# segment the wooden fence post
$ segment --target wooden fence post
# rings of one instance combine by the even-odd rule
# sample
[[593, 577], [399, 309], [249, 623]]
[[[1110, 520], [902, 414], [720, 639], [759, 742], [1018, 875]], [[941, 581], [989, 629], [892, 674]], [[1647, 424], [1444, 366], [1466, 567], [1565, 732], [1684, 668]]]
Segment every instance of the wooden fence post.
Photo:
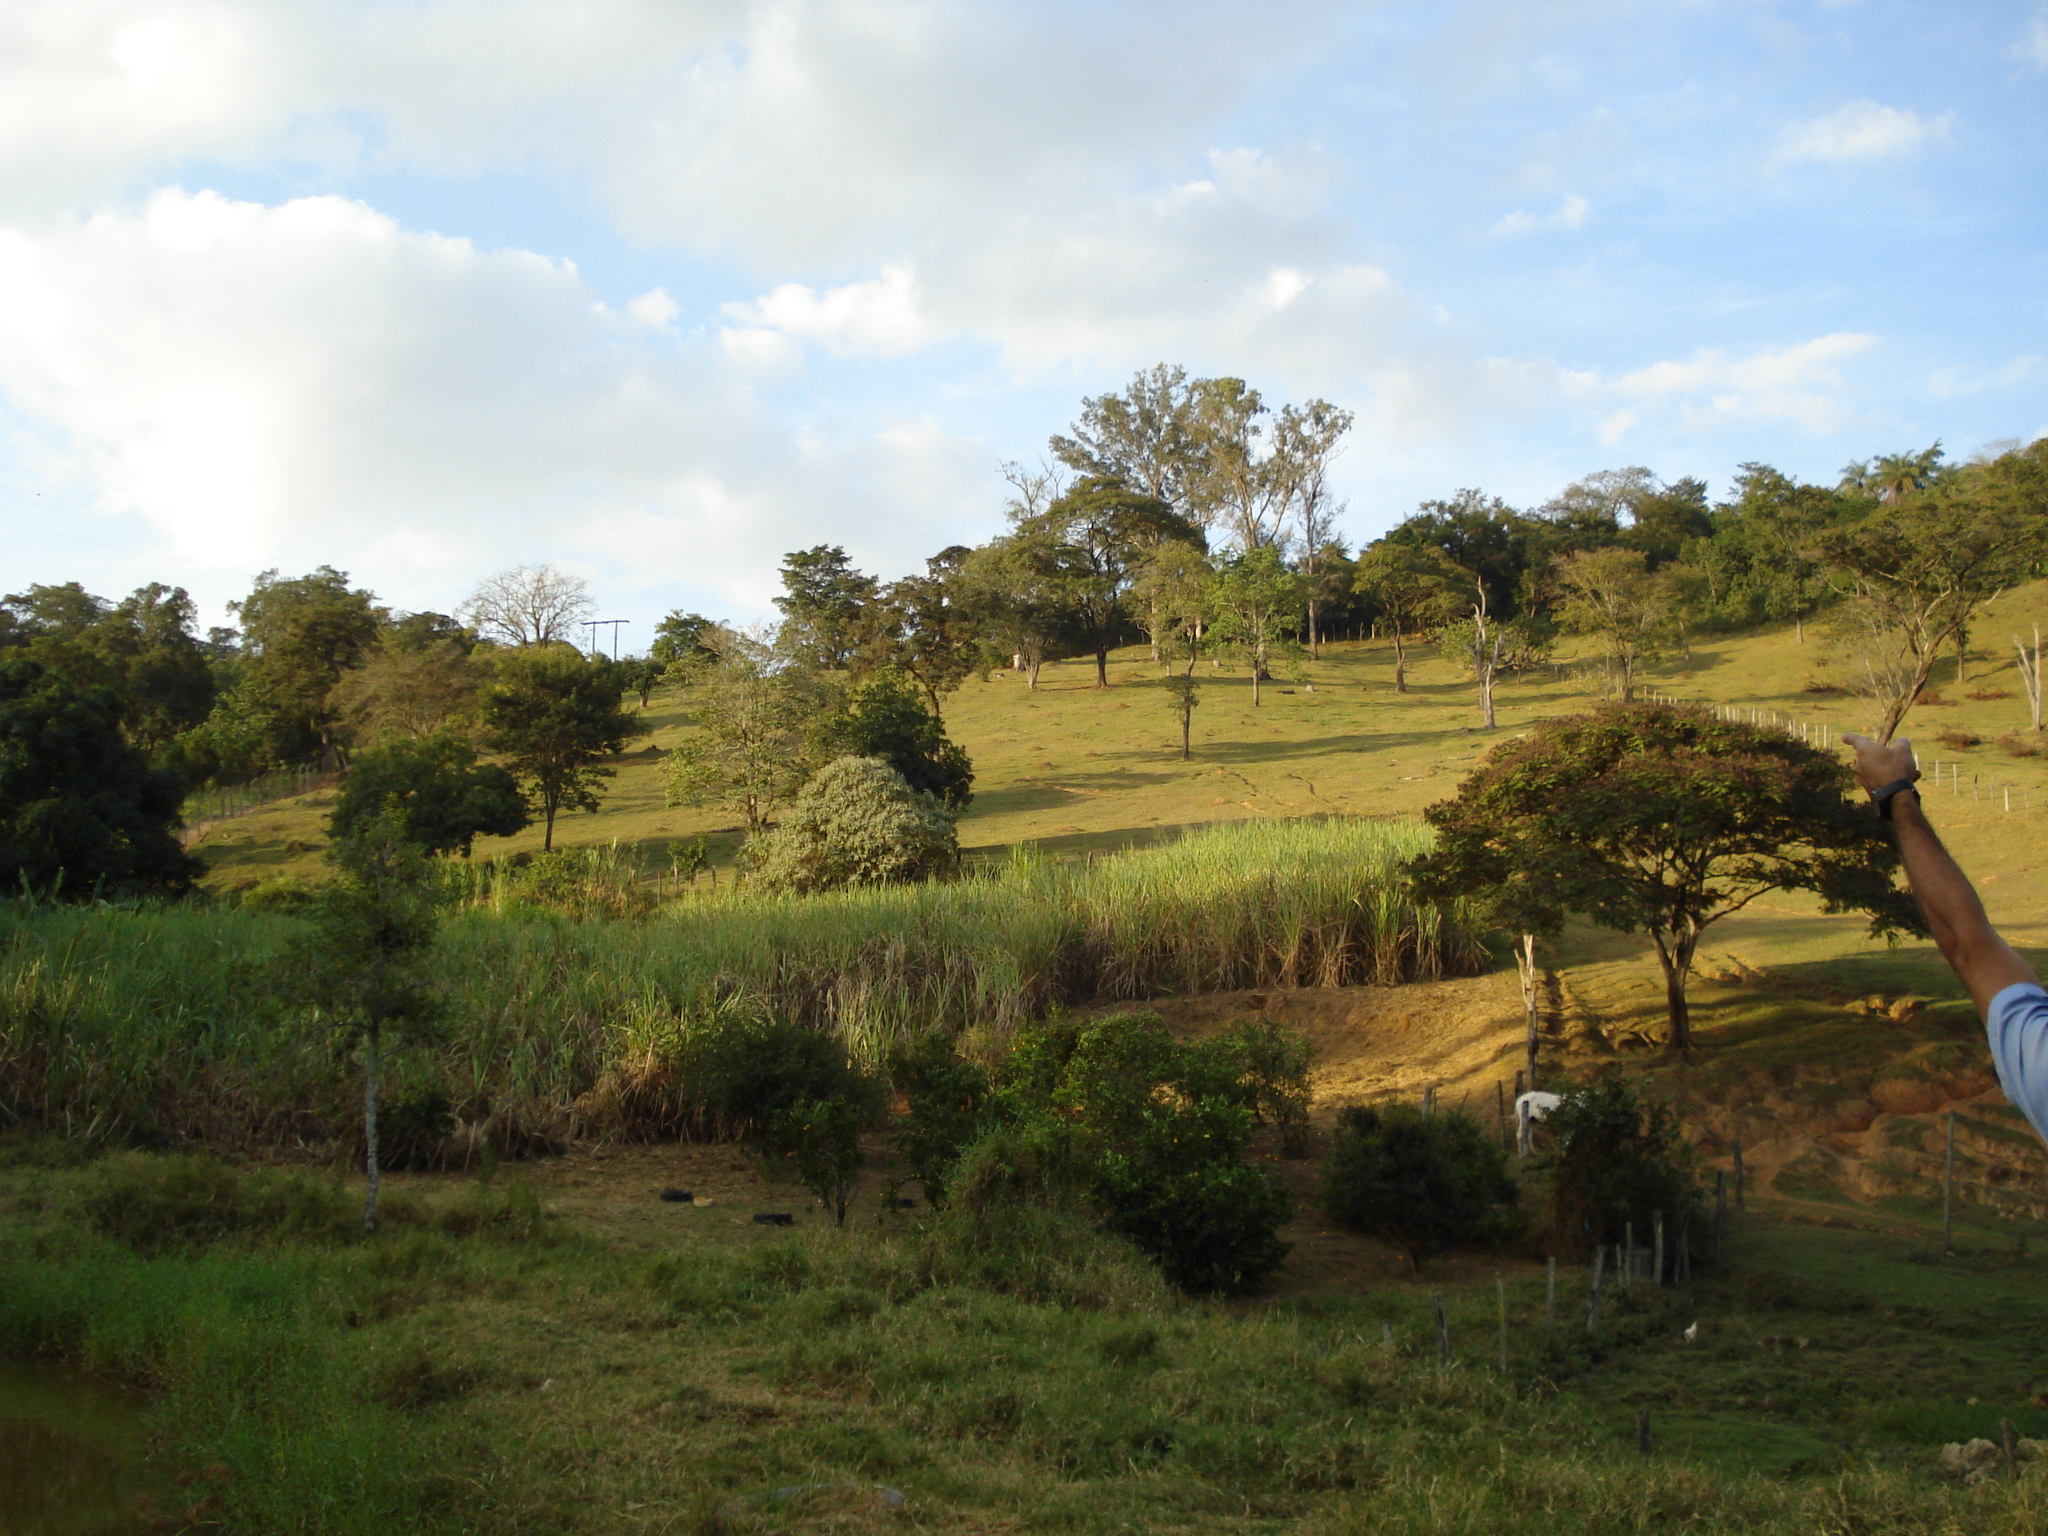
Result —
[[1651, 1441], [1649, 1411], [1647, 1407], [1638, 1409], [1636, 1417], [1637, 1450], [1640, 1457], [1647, 1458], [1651, 1455]]
[[1508, 1323], [1504, 1276], [1497, 1275], [1499, 1367], [1502, 1378], [1506, 1380], [1510, 1368]]
[[1944, 1170], [1943, 1232], [1943, 1255], [1953, 1255], [1954, 1160], [1956, 1112], [1951, 1108], [1946, 1114], [1946, 1134]]
[[1450, 1345], [1446, 1313], [1442, 1292], [1434, 1292], [1432, 1296], [1436, 1325], [1438, 1352], [1439, 1370], [1448, 1369], [1450, 1362]]
[[1635, 1254], [1632, 1223], [1625, 1223], [1625, 1238], [1618, 1267], [1621, 1291], [1625, 1295], [1631, 1291]]
[[1654, 1215], [1653, 1278], [1655, 1284], [1660, 1287], [1664, 1284], [1664, 1220], [1662, 1211], [1656, 1211]]
[[1602, 1300], [1603, 1275], [1607, 1250], [1605, 1245], [1597, 1245], [1594, 1254], [1594, 1259], [1589, 1284], [1586, 1325], [1586, 1331], [1590, 1334], [1597, 1332]]

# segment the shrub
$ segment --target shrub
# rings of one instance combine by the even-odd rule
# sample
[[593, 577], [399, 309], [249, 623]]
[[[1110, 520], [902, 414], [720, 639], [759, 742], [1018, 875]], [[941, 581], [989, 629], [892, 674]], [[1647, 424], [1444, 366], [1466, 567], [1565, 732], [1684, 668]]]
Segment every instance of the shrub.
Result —
[[957, 1174], [960, 1200], [978, 1211], [1001, 1199], [1040, 1205], [1081, 1198], [1095, 1209], [1106, 1231], [1129, 1239], [1158, 1262], [1167, 1278], [1185, 1290], [1235, 1292], [1252, 1290], [1283, 1261], [1288, 1247], [1277, 1235], [1292, 1210], [1278, 1181], [1241, 1161], [1256, 1116], [1243, 1100], [1242, 1071], [1219, 1072], [1222, 1051], [1177, 1042], [1153, 1013], [1135, 1013], [1084, 1021], [1062, 1018], [1022, 1030], [991, 1103], [991, 1117], [1001, 1128], [962, 1156]]
[[1305, 1154], [1311, 1093], [1309, 1074], [1315, 1050], [1301, 1033], [1269, 1021], [1239, 1021], [1224, 1032], [1187, 1048], [1200, 1072], [1214, 1072], [1213, 1085], [1205, 1090], [1240, 1103], [1262, 1123], [1272, 1124], [1280, 1131], [1283, 1154], [1294, 1158]]
[[960, 1057], [942, 1036], [929, 1035], [891, 1054], [888, 1065], [890, 1080], [907, 1101], [906, 1112], [891, 1136], [897, 1154], [920, 1185], [928, 1203], [938, 1208], [946, 1203], [953, 1166], [981, 1126], [989, 1091], [988, 1076], [980, 1067]]
[[476, 835], [510, 836], [525, 828], [531, 818], [513, 775], [501, 765], [478, 765], [473, 748], [447, 734], [436, 734], [421, 739], [399, 741], [358, 754], [345, 780], [329, 818], [329, 835], [343, 840], [387, 810], [398, 811], [409, 839], [428, 853], [469, 853]]
[[1981, 745], [1982, 737], [1970, 732], [1951, 728], [1944, 728], [1934, 733], [1937, 742], [1952, 750], [1966, 750]]
[[794, 894], [924, 880], [953, 873], [958, 863], [958, 839], [952, 816], [933, 798], [913, 789], [901, 775], [879, 758], [845, 757], [825, 766], [801, 791], [780, 825], [748, 845], [756, 883], [770, 891]]
[[953, 811], [963, 810], [972, 799], [970, 788], [974, 776], [966, 752], [946, 737], [940, 718], [928, 705], [915, 680], [894, 669], [883, 669], [852, 690], [841, 709], [824, 720], [813, 733], [826, 756], [880, 758], [899, 773], [913, 789], [926, 793]]
[[1344, 1227], [1375, 1234], [1403, 1249], [1414, 1269], [1449, 1247], [1499, 1240], [1512, 1232], [1511, 1210], [1519, 1196], [1502, 1151], [1476, 1120], [1464, 1114], [1440, 1111], [1426, 1117], [1410, 1105], [1383, 1107], [1350, 1106], [1340, 1114], [1332, 1151], [1323, 1168], [1320, 1203], [1327, 1216]]
[[873, 1114], [870, 1107], [849, 1097], [821, 1099], [802, 1098], [775, 1116], [770, 1128], [773, 1142], [792, 1156], [800, 1179], [842, 1227], [864, 1159], [859, 1138]]
[[2019, 757], [2035, 757], [2042, 753], [2042, 737], [2033, 733], [2011, 732], [2000, 738], [1998, 744], [2007, 754]]
[[1641, 1101], [1634, 1086], [1612, 1069], [1594, 1083], [1567, 1094], [1544, 1120], [1555, 1150], [1548, 1162], [1553, 1174], [1551, 1208], [1553, 1241], [1574, 1256], [1589, 1253], [1594, 1246], [1619, 1241], [1631, 1225], [1639, 1238], [1651, 1231], [1658, 1213], [1674, 1225], [1697, 1206], [1698, 1190], [1688, 1147], [1681, 1137], [1676, 1114], [1665, 1104]]
[[683, 1034], [677, 1044], [675, 1071], [700, 1133], [753, 1140], [767, 1151], [786, 1150], [778, 1137], [778, 1119], [801, 1106], [840, 1101], [856, 1106], [866, 1118], [879, 1106], [878, 1084], [857, 1069], [839, 1038], [752, 1010], [732, 1009], [714, 1013]]

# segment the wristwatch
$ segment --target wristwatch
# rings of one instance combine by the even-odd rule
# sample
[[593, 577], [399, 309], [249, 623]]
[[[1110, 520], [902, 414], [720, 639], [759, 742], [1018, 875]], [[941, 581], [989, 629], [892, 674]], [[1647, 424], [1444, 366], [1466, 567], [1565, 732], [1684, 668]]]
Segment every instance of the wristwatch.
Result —
[[1890, 820], [1893, 814], [1892, 799], [1901, 792], [1911, 789], [1918, 801], [1918, 791], [1912, 787], [1922, 775], [1915, 769], [1908, 776], [1889, 783], [1871, 792], [1873, 802], [1881, 819]]

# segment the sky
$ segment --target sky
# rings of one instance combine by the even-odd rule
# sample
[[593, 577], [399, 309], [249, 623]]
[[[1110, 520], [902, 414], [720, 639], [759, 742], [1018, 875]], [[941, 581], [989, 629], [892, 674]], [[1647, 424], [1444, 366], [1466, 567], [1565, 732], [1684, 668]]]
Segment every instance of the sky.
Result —
[[1467, 486], [1533, 507], [1588, 472], [1637, 464], [1722, 491], [1750, 460], [1829, 484], [1849, 461], [1938, 441], [1957, 459], [2048, 431], [2048, 5], [1987, 0], [1385, 0], [578, 0], [0, 0], [0, 591], [74, 579], [110, 597], [152, 580], [187, 586], [212, 624], [258, 571], [337, 566], [397, 609], [451, 612], [492, 572], [544, 561], [583, 578], [632, 651], [674, 607], [737, 621], [769, 617], [784, 553], [828, 543], [887, 580], [1004, 529], [1004, 461], [1035, 462], [1088, 398], [1159, 362], [1248, 380], [1271, 405], [1323, 397], [1357, 414], [1333, 478], [1354, 543]]

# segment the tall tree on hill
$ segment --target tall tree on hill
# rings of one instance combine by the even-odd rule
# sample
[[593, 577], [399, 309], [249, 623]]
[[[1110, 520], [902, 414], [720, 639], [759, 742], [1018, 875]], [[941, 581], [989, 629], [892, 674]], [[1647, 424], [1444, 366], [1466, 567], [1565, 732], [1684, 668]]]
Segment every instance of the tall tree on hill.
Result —
[[1261, 703], [1260, 684], [1268, 674], [1269, 657], [1304, 621], [1305, 601], [1302, 577], [1287, 569], [1269, 544], [1239, 553], [1217, 568], [1206, 596], [1216, 638], [1234, 646], [1249, 662], [1255, 708]]
[[1079, 481], [1039, 516], [1019, 521], [1017, 534], [1040, 543], [1050, 555], [1060, 595], [1096, 658], [1098, 688], [1108, 688], [1107, 655], [1131, 617], [1126, 608], [1131, 586], [1149, 553], [1163, 542], [1201, 543], [1200, 532], [1159, 500], [1132, 491], [1118, 482], [1092, 478]]
[[550, 564], [533, 566], [522, 565], [494, 575], [483, 582], [464, 605], [463, 616], [476, 631], [505, 645], [520, 647], [576, 642], [576, 627], [597, 610], [584, 579], [558, 571]]
[[1864, 689], [1883, 712], [1873, 735], [1887, 742], [1926, 685], [1943, 644], [1961, 645], [1976, 614], [2004, 588], [2038, 574], [2048, 553], [2048, 437], [2026, 448], [1940, 476], [1923, 490], [1898, 494], [1863, 520], [1833, 529], [1821, 544], [1840, 588], [1854, 600], [1844, 619], [1853, 629]]
[[485, 746], [504, 755], [512, 771], [525, 782], [545, 822], [544, 849], [551, 849], [556, 815], [565, 808], [595, 812], [600, 802], [597, 788], [614, 773], [598, 759], [617, 752], [648, 727], [621, 708], [622, 682], [614, 662], [588, 657], [565, 645], [543, 645], [505, 653], [497, 661], [493, 681], [483, 694], [480, 717]]
[[1010, 657], [1025, 677], [1028, 688], [1035, 691], [1043, 664], [1074, 654], [1085, 643], [1065, 597], [1066, 579], [1058, 547], [1048, 534], [1019, 532], [993, 540], [974, 550], [964, 559], [957, 579], [961, 598], [985, 645], [997, 655]]
[[862, 658], [869, 666], [898, 669], [922, 689], [934, 718], [940, 718], [942, 697], [956, 689], [985, 660], [978, 616], [966, 599], [961, 573], [971, 551], [956, 544], [927, 560], [925, 574], [908, 576], [883, 588], [873, 606]]
[[[1850, 514], [1852, 504], [1839, 492], [1799, 482], [1764, 464], [1744, 463], [1736, 474], [1733, 500], [1724, 508], [1753, 551], [1756, 574], [1770, 584], [1765, 609], [1775, 615], [1788, 614], [1794, 619], [1796, 643], [1804, 644], [1804, 625], [1823, 582], [1825, 567], [1821, 549], [1828, 531]], [[1716, 539], [1721, 540], [1725, 531], [1717, 528]]]
[[[1136, 374], [1124, 392], [1084, 399], [1081, 416], [1066, 435], [1055, 435], [1049, 443], [1054, 457], [1075, 475], [1115, 481], [1162, 503], [1205, 530], [1209, 512], [1196, 493], [1206, 465], [1204, 443], [1196, 422], [1197, 404], [1204, 381], [1190, 381], [1181, 367], [1162, 364]], [[1056, 499], [1064, 487], [1055, 485], [1026, 515], [1035, 514]]]
[[1560, 576], [1568, 595], [1561, 614], [1566, 627], [1598, 638], [1606, 651], [1609, 673], [1621, 703], [1633, 703], [1638, 669], [1677, 634], [1676, 596], [1668, 571], [1652, 571], [1647, 555], [1630, 548], [1616, 547], [1575, 552], [1561, 561]]
[[853, 568], [843, 547], [821, 545], [786, 555], [781, 570], [784, 593], [773, 601], [784, 616], [782, 646], [803, 663], [825, 671], [844, 671], [861, 649], [870, 609], [879, 592], [876, 579]]
[[248, 597], [228, 606], [241, 620], [242, 685], [277, 724], [276, 756], [284, 761], [334, 751], [339, 716], [333, 692], [343, 673], [359, 664], [376, 639], [384, 614], [369, 591], [349, 587], [347, 574], [324, 565], [305, 577], [281, 578], [275, 569], [259, 574]]
[[1329, 486], [1329, 471], [1342, 440], [1355, 420], [1353, 414], [1318, 399], [1301, 406], [1282, 406], [1273, 431], [1273, 471], [1293, 520], [1300, 571], [1305, 580], [1307, 650], [1311, 659], [1319, 658], [1319, 611], [1324, 597], [1323, 570], [1332, 543], [1335, 521], [1343, 507], [1334, 501]]
[[1395, 651], [1394, 685], [1396, 693], [1406, 693], [1406, 634], [1423, 630], [1446, 615], [1457, 596], [1458, 576], [1431, 547], [1380, 540], [1360, 553], [1354, 576], [1354, 589], [1370, 599], [1391, 628]]
[[1873, 934], [1926, 931], [1917, 906], [1894, 882], [1899, 856], [1889, 839], [1877, 836], [1846, 763], [1777, 731], [1720, 720], [1703, 709], [1611, 704], [1594, 714], [1544, 722], [1525, 737], [1506, 742], [1447, 800], [1425, 810], [1438, 846], [1410, 865], [1411, 883], [1420, 900], [1475, 898], [1496, 906], [1516, 932], [1556, 932], [1567, 913], [1577, 912], [1608, 928], [1650, 935], [1663, 972], [1674, 1053], [1693, 1048], [1686, 983], [1701, 935], [1708, 926], [1769, 892], [1797, 890], [1817, 894], [1825, 911], [1867, 913]]
[[690, 670], [686, 703], [693, 731], [670, 752], [664, 778], [669, 805], [724, 805], [744, 815], [750, 835], [763, 831], [776, 807], [792, 799], [816, 763], [807, 741], [813, 724], [831, 708], [831, 685], [824, 675], [796, 662], [765, 629], [734, 630], [720, 627], [703, 637], [715, 660]]

